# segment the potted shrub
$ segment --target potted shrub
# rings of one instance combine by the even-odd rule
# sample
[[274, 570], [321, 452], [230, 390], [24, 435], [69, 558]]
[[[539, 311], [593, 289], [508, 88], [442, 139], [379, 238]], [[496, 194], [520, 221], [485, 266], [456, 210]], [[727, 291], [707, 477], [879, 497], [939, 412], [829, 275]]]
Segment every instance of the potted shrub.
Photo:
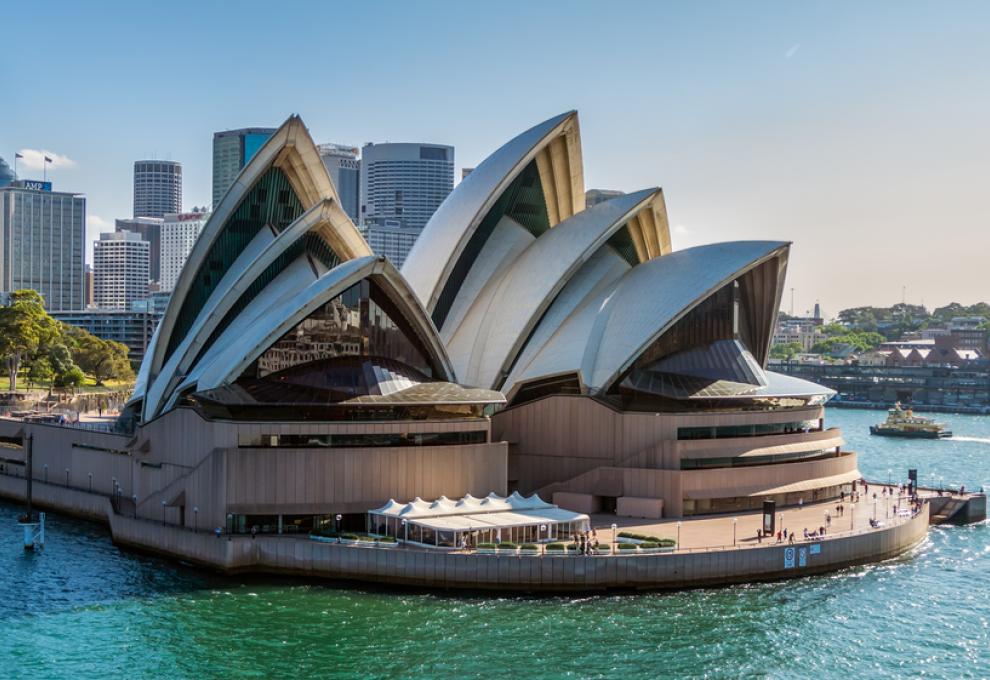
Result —
[[547, 554], [552, 554], [561, 555], [566, 554], [567, 550], [566, 545], [560, 542], [555, 542], [547, 545], [545, 550]]
[[623, 542], [617, 544], [618, 553], [623, 554], [634, 553], [638, 551], [638, 545], [635, 543], [629, 543]]
[[484, 543], [479, 543], [477, 546], [477, 552], [480, 554], [496, 554], [497, 550], [496, 543], [486, 542]]
[[498, 549], [500, 553], [515, 553], [518, 547], [518, 545], [514, 543], [506, 541], [502, 541], [501, 543], [497, 544]]
[[538, 555], [540, 552], [539, 545], [531, 543], [527, 543], [522, 545], [521, 545], [519, 553], [521, 555]]
[[611, 543], [600, 542], [594, 549], [595, 554], [603, 555], [607, 555], [611, 553]]
[[654, 553], [659, 551], [659, 546], [656, 542], [650, 541], [645, 541], [641, 543], [640, 542], [639, 547], [641, 552], [650, 553]]

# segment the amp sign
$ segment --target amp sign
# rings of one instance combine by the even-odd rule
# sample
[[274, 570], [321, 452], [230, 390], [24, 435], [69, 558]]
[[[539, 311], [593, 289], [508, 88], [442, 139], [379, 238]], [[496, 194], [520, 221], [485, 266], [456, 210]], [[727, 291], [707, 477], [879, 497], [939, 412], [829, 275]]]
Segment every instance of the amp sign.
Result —
[[22, 180], [17, 184], [22, 188], [39, 191], [51, 192], [52, 188], [52, 183], [49, 181], [27, 180]]

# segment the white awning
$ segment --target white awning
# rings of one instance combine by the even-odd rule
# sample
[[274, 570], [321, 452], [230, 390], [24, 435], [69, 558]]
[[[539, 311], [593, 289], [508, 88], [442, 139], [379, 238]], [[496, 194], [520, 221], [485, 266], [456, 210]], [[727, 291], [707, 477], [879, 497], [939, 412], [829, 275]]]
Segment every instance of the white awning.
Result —
[[553, 507], [544, 509], [518, 512], [507, 511], [470, 515], [457, 515], [410, 519], [409, 524], [420, 526], [438, 531], [467, 531], [499, 529], [528, 526], [533, 526], [577, 522], [591, 522], [587, 515]]
[[467, 515], [507, 512], [519, 512], [557, 508], [534, 494], [527, 498], [517, 492], [513, 492], [509, 497], [503, 497], [493, 493], [482, 499], [468, 495], [456, 502], [443, 496], [432, 502], [428, 502], [418, 497], [405, 505], [391, 499], [381, 507], [368, 512], [372, 515], [394, 517], [405, 519]]

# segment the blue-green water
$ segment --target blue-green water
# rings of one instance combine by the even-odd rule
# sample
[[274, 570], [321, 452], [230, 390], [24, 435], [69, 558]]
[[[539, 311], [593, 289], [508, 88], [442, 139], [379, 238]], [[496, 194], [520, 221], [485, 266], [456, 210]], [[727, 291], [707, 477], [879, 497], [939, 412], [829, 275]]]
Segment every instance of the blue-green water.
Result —
[[[909, 556], [878, 565], [782, 583], [676, 593], [558, 598], [463, 597], [395, 591], [368, 592], [308, 584], [218, 578], [168, 562], [119, 552], [100, 526], [50, 516], [48, 546], [41, 555], [24, 555], [14, 528], [17, 507], [0, 503], [0, 678], [75, 678], [116, 676], [129, 678], [474, 677], [515, 675], [533, 677], [737, 677], [836, 678], [990, 676], [990, 526], [934, 529], [928, 542]], [[870, 438], [865, 429], [883, 413], [831, 409], [828, 422], [845, 428], [849, 448], [859, 451], [866, 476], [885, 480], [889, 468], [902, 478], [907, 467], [917, 467], [924, 479], [933, 469], [949, 483], [990, 486], [990, 417], [944, 416], [961, 439], [933, 442]]]

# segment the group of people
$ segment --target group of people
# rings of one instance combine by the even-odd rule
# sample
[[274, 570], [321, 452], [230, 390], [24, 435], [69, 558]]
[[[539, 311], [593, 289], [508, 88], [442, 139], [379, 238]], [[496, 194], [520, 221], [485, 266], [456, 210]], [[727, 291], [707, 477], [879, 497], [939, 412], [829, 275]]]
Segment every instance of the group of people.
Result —
[[595, 529], [591, 529], [590, 531], [574, 533], [573, 538], [574, 548], [579, 554], [586, 555], [593, 555], [595, 550], [599, 545], [599, 541]]
[[[795, 531], [789, 531], [786, 527], [776, 532], [776, 543], [794, 543], [796, 535]], [[803, 536], [804, 540], [822, 540], [826, 534], [826, 526], [822, 526], [815, 530], [810, 531], [806, 528], [803, 529]], [[762, 542], [764, 534], [763, 530], [758, 530], [757, 535], [758, 542]], [[828, 519], [826, 523], [831, 523]]]

